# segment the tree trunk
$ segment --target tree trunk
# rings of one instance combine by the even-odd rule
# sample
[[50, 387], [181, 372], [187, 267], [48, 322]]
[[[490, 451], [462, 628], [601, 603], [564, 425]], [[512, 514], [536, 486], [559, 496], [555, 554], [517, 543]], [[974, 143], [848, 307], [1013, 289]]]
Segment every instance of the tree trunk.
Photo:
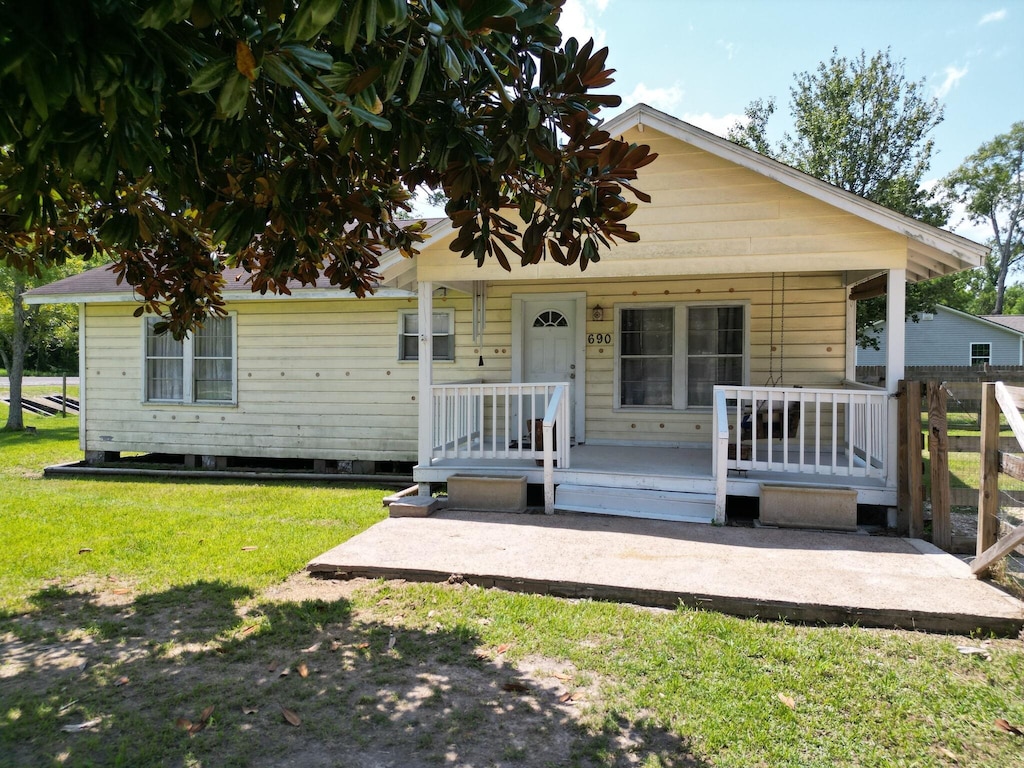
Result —
[[19, 431], [24, 429], [23, 411], [21, 407], [22, 391], [22, 384], [26, 347], [26, 313], [21, 297], [25, 290], [25, 284], [21, 276], [15, 276], [13, 295], [13, 315], [14, 319], [11, 343], [11, 357], [8, 372], [10, 383], [10, 407], [5, 429]]

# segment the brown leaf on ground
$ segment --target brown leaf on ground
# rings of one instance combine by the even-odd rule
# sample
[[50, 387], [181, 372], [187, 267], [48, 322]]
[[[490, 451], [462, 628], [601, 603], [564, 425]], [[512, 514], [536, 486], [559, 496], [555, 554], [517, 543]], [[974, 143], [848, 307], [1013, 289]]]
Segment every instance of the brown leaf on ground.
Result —
[[505, 643], [498, 646], [496, 650], [497, 654], [499, 655], [503, 654], [508, 651], [511, 647], [511, 643]]
[[367, 642], [362, 642], [364, 643], [359, 643], [356, 647], [359, 649], [368, 649], [370, 644]]
[[193, 736], [205, 729], [207, 725], [207, 721], [200, 721], [195, 723], [193, 723], [188, 729], [189, 736]]
[[574, 703], [580, 699], [579, 692], [567, 692], [558, 697], [558, 701], [561, 703]]
[[295, 712], [282, 706], [280, 708], [285, 720], [291, 725], [297, 727], [301, 725], [301, 720]]
[[204, 709], [200, 717], [201, 721], [205, 723], [208, 722], [215, 708], [213, 704]]
[[781, 693], [777, 694], [779, 700], [786, 706], [791, 710], [795, 710], [796, 706], [795, 700], [791, 697]]
[[119, 588], [112, 590], [112, 593], [116, 595], [124, 595], [128, 594], [132, 591], [126, 588]]
[[241, 551], [247, 552], [250, 551], [254, 551], [258, 549], [258, 547], [256, 546], [245, 546], [241, 548]]
[[117, 687], [121, 687], [129, 684], [130, 680], [127, 676], [122, 676], [117, 679], [113, 684]]
[[83, 547], [78, 550], [78, 554], [80, 554], [89, 553], [93, 551], [93, 548]]
[[246, 706], [242, 706], [242, 711], [244, 715], [249, 715], [256, 714], [259, 712], [258, 708]]
[[511, 681], [503, 684], [502, 689], [507, 692], [524, 693], [530, 690], [528, 686], [522, 683], [514, 681]]
[[181, 729], [188, 731], [192, 728], [193, 724], [188, 718], [180, 717], [175, 720], [175, 727]]
[[241, 630], [241, 634], [244, 635], [249, 634], [257, 628], [257, 625], [253, 624], [254, 625], [249, 625], [245, 627]]
[[305, 653], [312, 653], [316, 652], [320, 649], [321, 643], [317, 642], [302, 651]]
[[995, 721], [995, 725], [1002, 730], [1018, 736], [1024, 736], [1024, 731], [1008, 722], [1005, 718], [997, 718]]
[[285, 677], [289, 675], [290, 673], [290, 668], [286, 667], [280, 671], [279, 676], [280, 677]]
[[331, 652], [336, 652], [342, 647], [342, 643], [336, 640], [332, 640], [329, 647]]
[[307, 678], [309, 674], [309, 670], [307, 665], [303, 662], [301, 662], [297, 665], [296, 669], [298, 673], [301, 678]]
[[572, 679], [571, 675], [556, 672], [552, 673], [552, 677], [564, 682]]
[[959, 762], [959, 758], [955, 754], [949, 750], [943, 747], [939, 747], [938, 749], [942, 754], [945, 757], [957, 763]]

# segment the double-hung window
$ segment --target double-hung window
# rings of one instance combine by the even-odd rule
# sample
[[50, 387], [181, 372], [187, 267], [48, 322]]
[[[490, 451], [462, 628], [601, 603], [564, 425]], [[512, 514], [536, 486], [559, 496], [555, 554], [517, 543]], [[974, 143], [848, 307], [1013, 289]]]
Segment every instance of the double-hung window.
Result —
[[[455, 339], [454, 310], [450, 309], [434, 310], [432, 317], [433, 347], [433, 361], [455, 361]], [[399, 361], [416, 361], [419, 356], [419, 324], [417, 311], [404, 311], [399, 312]]]
[[206, 318], [202, 326], [182, 340], [176, 340], [170, 333], [156, 334], [155, 329], [157, 318], [147, 318], [145, 325], [145, 362], [144, 399], [148, 402], [187, 403], [229, 403], [235, 400], [236, 383], [235, 330], [234, 315], [219, 318]]
[[711, 407], [713, 399], [713, 386], [720, 384], [742, 385], [746, 376], [747, 364], [746, 339], [746, 308], [742, 305], [713, 306], [697, 305], [660, 305], [647, 307], [625, 307], [618, 311], [618, 373], [617, 408], [670, 408]]
[[971, 343], [970, 348], [970, 366], [989, 364], [991, 362], [991, 343]]

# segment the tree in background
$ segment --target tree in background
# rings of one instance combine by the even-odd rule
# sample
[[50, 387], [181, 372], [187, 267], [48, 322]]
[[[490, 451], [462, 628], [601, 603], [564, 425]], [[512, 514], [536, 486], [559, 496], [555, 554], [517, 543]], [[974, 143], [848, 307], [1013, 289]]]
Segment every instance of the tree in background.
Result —
[[[556, 23], [564, 0], [159, 0], [39, 0], [0, 12], [0, 145], [12, 160], [0, 178], [0, 258], [32, 275], [46, 259], [103, 249], [113, 257], [115, 270], [143, 299], [142, 311], [161, 312], [176, 337], [223, 308], [220, 273], [225, 261], [248, 270], [253, 290], [288, 293], [289, 280], [310, 285], [320, 274], [360, 295], [374, 290], [380, 254], [394, 248], [411, 257], [422, 238], [421, 227], [398, 222], [416, 189], [442, 192], [458, 234], [451, 248], [479, 264], [492, 257], [509, 270], [513, 256], [524, 265], [547, 259], [584, 268], [610, 243], [638, 239], [623, 223], [637, 206], [623, 194], [635, 179], [637, 169], [654, 159], [648, 148], [615, 140], [597, 126], [599, 109], [621, 103], [619, 97], [593, 93], [612, 83], [604, 50], [562, 39]], [[87, 228], [65, 228], [53, 200], [79, 203], [72, 214], [88, 219]], [[506, 214], [515, 210], [526, 224], [521, 234]], [[81, 197], [69, 196], [72, 184], [81, 186]]]
[[[792, 129], [774, 144], [769, 137], [769, 122], [776, 108], [774, 99], [753, 101], [745, 111], [747, 120], [730, 128], [729, 137], [733, 141], [895, 211], [936, 226], [945, 225], [949, 214], [943, 202], [934, 202], [921, 184], [929, 166], [934, 143], [929, 134], [943, 119], [943, 109], [937, 100], [924, 98], [924, 82], [906, 80], [903, 60], [893, 60], [888, 49], [869, 57], [863, 51], [855, 58], [841, 57], [835, 48], [829, 61], [820, 63], [815, 71], [799, 73], [789, 94]], [[858, 302], [858, 344], [876, 343], [864, 330], [885, 316], [884, 297]], [[907, 311], [911, 317], [934, 308], [933, 294], [946, 289], [917, 284], [908, 286]]]
[[1003, 314], [1006, 310], [1007, 278], [1010, 272], [1024, 257], [1024, 121], [1013, 124], [1008, 132], [997, 136], [983, 145], [942, 181], [951, 200], [964, 205], [969, 219], [973, 222], [990, 226], [992, 233], [992, 258], [987, 268], [987, 274], [995, 290], [995, 299], [991, 314]]

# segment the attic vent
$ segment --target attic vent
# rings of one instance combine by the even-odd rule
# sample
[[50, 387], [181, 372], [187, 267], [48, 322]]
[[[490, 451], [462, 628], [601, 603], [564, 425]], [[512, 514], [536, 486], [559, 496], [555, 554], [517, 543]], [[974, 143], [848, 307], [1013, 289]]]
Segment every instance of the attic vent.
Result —
[[921, 319], [924, 320], [929, 321], [934, 320], [934, 313], [922, 313], [921, 315]]

